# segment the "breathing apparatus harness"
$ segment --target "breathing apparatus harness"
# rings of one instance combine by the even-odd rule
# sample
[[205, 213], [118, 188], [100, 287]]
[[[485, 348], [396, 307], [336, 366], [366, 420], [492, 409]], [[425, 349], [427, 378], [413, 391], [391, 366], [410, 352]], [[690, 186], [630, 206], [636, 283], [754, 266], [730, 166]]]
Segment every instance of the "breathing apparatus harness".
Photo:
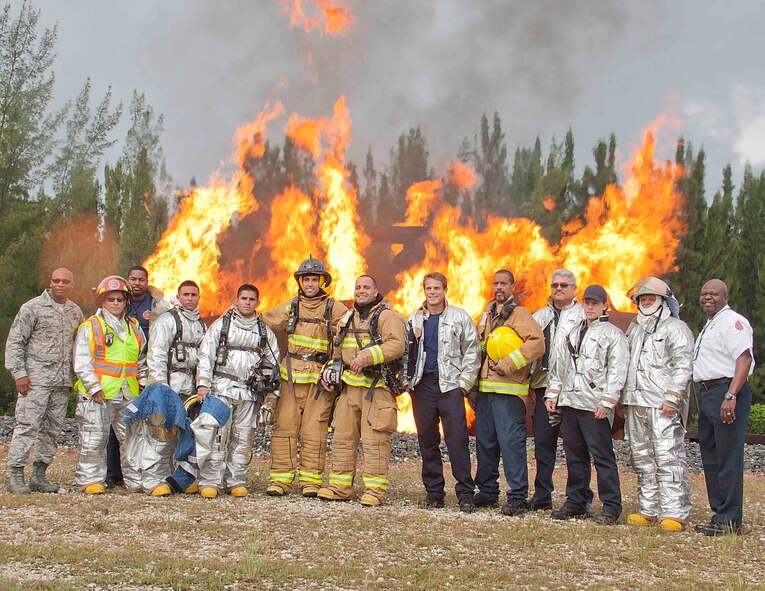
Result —
[[[167, 383], [170, 384], [170, 376], [173, 372], [190, 374], [193, 382], [195, 377], [196, 372], [194, 368], [181, 367], [172, 363], [172, 359], [178, 362], [185, 362], [187, 359], [187, 349], [198, 349], [200, 345], [183, 339], [183, 324], [180, 316], [180, 312], [174, 307], [168, 311], [174, 319], [176, 329], [174, 337], [169, 348], [170, 357], [167, 366]], [[200, 317], [198, 321], [202, 328], [203, 334], [206, 330], [206, 326]]]
[[[288, 351], [285, 355], [285, 367], [287, 374], [288, 381], [294, 392], [294, 383], [292, 375], [292, 369], [291, 360], [294, 358], [303, 361], [312, 361], [323, 365], [332, 359], [333, 349], [333, 341], [332, 324], [334, 301], [332, 298], [327, 298], [324, 314], [322, 318], [301, 318], [299, 314], [299, 306], [301, 295], [297, 295], [292, 301], [290, 305], [289, 315], [285, 330], [288, 337], [296, 332], [297, 325], [301, 322], [318, 324], [323, 323], [326, 329], [328, 348], [325, 353], [314, 353], [299, 355], [293, 354]], [[316, 398], [321, 392], [317, 391]]]

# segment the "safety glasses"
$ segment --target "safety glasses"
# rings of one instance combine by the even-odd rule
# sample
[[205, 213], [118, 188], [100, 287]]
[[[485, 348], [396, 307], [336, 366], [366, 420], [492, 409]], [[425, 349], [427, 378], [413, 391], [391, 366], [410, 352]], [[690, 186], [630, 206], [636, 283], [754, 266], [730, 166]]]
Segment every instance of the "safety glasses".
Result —
[[126, 298], [122, 296], [108, 296], [104, 299], [109, 302], [117, 302], [121, 303], [125, 301]]

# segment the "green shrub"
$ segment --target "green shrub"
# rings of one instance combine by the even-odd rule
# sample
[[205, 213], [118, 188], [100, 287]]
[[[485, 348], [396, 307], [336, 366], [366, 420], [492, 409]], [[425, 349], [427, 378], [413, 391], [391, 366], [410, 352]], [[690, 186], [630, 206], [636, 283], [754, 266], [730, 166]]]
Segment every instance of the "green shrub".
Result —
[[748, 432], [756, 434], [765, 435], [765, 404], [753, 404], [751, 408], [748, 425]]

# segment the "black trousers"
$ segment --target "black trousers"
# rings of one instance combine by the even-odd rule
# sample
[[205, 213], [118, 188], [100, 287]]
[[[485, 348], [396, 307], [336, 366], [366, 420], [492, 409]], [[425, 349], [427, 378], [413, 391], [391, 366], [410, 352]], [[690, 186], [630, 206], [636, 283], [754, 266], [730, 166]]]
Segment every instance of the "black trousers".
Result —
[[599, 498], [603, 504], [603, 512], [617, 517], [621, 514], [622, 508], [619, 474], [612, 443], [610, 423], [608, 419], [596, 419], [593, 411], [587, 411], [564, 406], [561, 428], [568, 472], [566, 491], [566, 503], [576, 510], [584, 512], [588, 501], [587, 492], [591, 475], [591, 455], [596, 468]]
[[123, 480], [120, 455], [120, 446], [113, 429], [110, 428], [109, 436], [107, 446], [107, 474], [105, 478], [119, 482]]
[[[551, 501], [554, 489], [553, 480], [553, 473], [556, 461], [557, 443], [561, 428], [561, 423], [553, 426], [549, 422], [549, 414], [544, 403], [545, 388], [535, 388], [534, 392], [535, 396], [535, 407], [533, 417], [534, 443], [534, 452], [536, 468], [533, 496], [541, 501]], [[588, 476], [586, 494], [588, 502], [592, 502], [593, 493], [590, 487], [590, 480]]]
[[471, 473], [469, 441], [463, 393], [459, 388], [446, 392], [440, 391], [437, 374], [424, 375], [421, 381], [414, 389], [412, 397], [413, 413], [418, 435], [418, 440], [422, 458], [422, 480], [428, 495], [444, 496], [445, 482], [443, 474], [443, 465], [439, 448], [441, 439], [439, 428], [439, 419], [442, 424], [453, 476], [457, 481], [454, 491], [458, 497], [464, 494], [473, 494], [475, 486]]
[[751, 387], [747, 382], [737, 395], [735, 411], [735, 421], [730, 424], [723, 423], [720, 416], [720, 409], [728, 384], [700, 392], [699, 413], [699, 441], [707, 491], [710, 507], [715, 514], [711, 521], [735, 528], [741, 528], [743, 509], [743, 481], [745, 436], [752, 399]]

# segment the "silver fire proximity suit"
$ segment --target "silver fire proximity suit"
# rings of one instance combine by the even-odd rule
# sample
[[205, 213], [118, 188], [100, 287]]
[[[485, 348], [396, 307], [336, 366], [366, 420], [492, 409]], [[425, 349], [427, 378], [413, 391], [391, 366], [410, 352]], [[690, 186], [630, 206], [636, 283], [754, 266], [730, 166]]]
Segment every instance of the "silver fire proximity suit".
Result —
[[[666, 303], [662, 303], [656, 314], [646, 316], [641, 310], [627, 332], [631, 352], [628, 375], [622, 399], [626, 415], [625, 436], [630, 446], [634, 468], [638, 477], [639, 514], [648, 519], [670, 519], [684, 523], [689, 519], [691, 511], [690, 487], [684, 442], [685, 428], [683, 417], [687, 417], [688, 407], [687, 390], [692, 376], [693, 334], [684, 322], [672, 316]], [[664, 416], [661, 412], [663, 404], [677, 410], [671, 416]]]
[[597, 406], [603, 408], [609, 416], [609, 421], [613, 424], [614, 410], [625, 382], [629, 360], [629, 351], [623, 332], [605, 319], [599, 319], [592, 322], [579, 343], [581, 330], [585, 324], [585, 319], [569, 332], [562, 347], [555, 349], [555, 360], [550, 362], [551, 370], [545, 399], [557, 400], [557, 407], [568, 407], [594, 412]]
[[[533, 317], [543, 331], [549, 330], [550, 347], [543, 357], [531, 364], [531, 388], [543, 388], [547, 387], [550, 371], [556, 358], [554, 353], [565, 347], [565, 339], [572, 328], [584, 319], [584, 312], [575, 297], [572, 302], [557, 312], [557, 322], [556, 318], [556, 312], [550, 300], [545, 307], [533, 313]], [[543, 400], [538, 402], [543, 405]]]
[[197, 388], [209, 388], [211, 394], [228, 406], [231, 412], [230, 419], [222, 426], [211, 415], [203, 413], [190, 425], [195, 438], [200, 487], [212, 487], [220, 492], [246, 485], [248, 465], [251, 459], [253, 426], [257, 413], [255, 396], [246, 382], [255, 369], [265, 361], [276, 366], [279, 362], [278, 343], [274, 334], [258, 317], [244, 318], [233, 308], [228, 312], [230, 319], [225, 347], [221, 340], [225, 315], [214, 322], [206, 333], [199, 350], [197, 373]]
[[[83, 487], [104, 482], [107, 470], [106, 451], [110, 425], [114, 430], [116, 437], [126, 450], [121, 455], [121, 464], [125, 485], [132, 491], [141, 490], [141, 478], [139, 465], [135, 457], [131, 440], [138, 434], [138, 427], [135, 423], [129, 426], [124, 423], [121, 411], [139, 394], [139, 386], [145, 385], [147, 372], [146, 363], [146, 340], [137, 322], [132, 319], [115, 317], [102, 308], [96, 314], [81, 325], [75, 340], [74, 351], [74, 370], [78, 378], [74, 388], [79, 395], [75, 418], [79, 429], [80, 445], [75, 477], [76, 484]], [[110, 357], [109, 351], [121, 349], [130, 351], [130, 358], [116, 359], [108, 363], [121, 366], [120, 377], [113, 377], [99, 372], [103, 356], [97, 353], [100, 347], [99, 342], [105, 345], [106, 359]], [[107, 397], [102, 405], [92, 401], [92, 395], [102, 389]]]
[[[206, 328], [200, 317], [199, 308], [188, 310], [175, 298], [171, 298], [170, 303], [172, 307], [157, 317], [151, 324], [147, 359], [150, 383], [167, 385], [179, 395], [183, 404], [190, 396], [196, 396], [195, 381], [199, 347], [204, 336]], [[161, 462], [155, 465], [165, 474], [155, 473], [161, 483], [173, 470], [173, 459], [177, 438], [169, 437], [165, 430], [150, 424], [144, 424], [140, 440], [145, 444], [147, 455], [158, 454], [162, 457]]]
[[193, 310], [186, 310], [175, 297], [170, 302], [174, 307], [159, 316], [151, 325], [147, 358], [150, 383], [166, 384], [181, 396], [182, 402], [196, 393], [195, 378], [198, 356], [198, 351], [206, 330], [205, 324], [201, 321], [198, 307]]

